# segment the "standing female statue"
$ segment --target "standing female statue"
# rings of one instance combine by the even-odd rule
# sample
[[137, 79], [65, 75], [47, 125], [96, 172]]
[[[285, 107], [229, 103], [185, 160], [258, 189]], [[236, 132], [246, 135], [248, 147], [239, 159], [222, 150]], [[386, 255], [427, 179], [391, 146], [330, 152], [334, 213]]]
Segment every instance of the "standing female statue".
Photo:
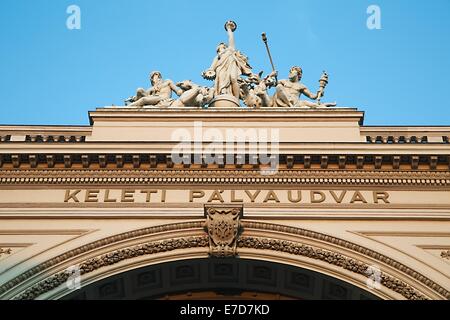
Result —
[[210, 68], [202, 73], [202, 76], [206, 79], [212, 80], [215, 79], [215, 84], [214, 88], [215, 96], [222, 95], [233, 95], [238, 101], [240, 94], [240, 87], [238, 83], [238, 79], [240, 75], [251, 75], [251, 67], [248, 63], [248, 58], [244, 55], [235, 49], [234, 32], [237, 26], [235, 22], [231, 21], [226, 21], [225, 28], [228, 34], [229, 42], [228, 46], [224, 43], [220, 43], [217, 47], [217, 55], [214, 59]]

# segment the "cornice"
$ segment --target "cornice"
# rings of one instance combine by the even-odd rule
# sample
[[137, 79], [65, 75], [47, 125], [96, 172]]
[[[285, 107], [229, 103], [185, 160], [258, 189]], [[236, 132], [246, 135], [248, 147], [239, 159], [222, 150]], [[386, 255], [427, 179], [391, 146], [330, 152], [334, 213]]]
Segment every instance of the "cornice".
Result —
[[[47, 142], [37, 138], [33, 141], [24, 137], [22, 141], [8, 141], [0, 144], [0, 153], [4, 154], [15, 153], [25, 154], [38, 152], [69, 153], [75, 154], [85, 152], [98, 153], [102, 152], [109, 153], [116, 153], [151, 152], [171, 154], [174, 147], [179, 146], [180, 142], [176, 141], [166, 140], [151, 141], [144, 138], [132, 141], [116, 140], [87, 141], [81, 140], [77, 143], [73, 140], [62, 139], [47, 141]], [[393, 143], [371, 143], [367, 141], [347, 142], [291, 142], [281, 141], [276, 144], [276, 152], [280, 154], [316, 154], [320, 153], [337, 154], [390, 154], [400, 152], [403, 154], [424, 154], [435, 153], [450, 154], [450, 143], [441, 141], [437, 142]], [[192, 153], [200, 152], [212, 147], [216, 148], [223, 147], [223, 150], [229, 150], [225, 148], [227, 142], [207, 141], [196, 143], [192, 142]], [[229, 151], [241, 151], [244, 146], [246, 151], [258, 151], [261, 146], [256, 143], [241, 143], [235, 142], [231, 145], [235, 147]], [[268, 141], [267, 146], [270, 150], [272, 144]], [[364, 136], [360, 139], [365, 140]]]
[[[16, 169], [41, 171], [46, 169], [55, 170], [74, 170], [113, 169], [127, 170], [131, 169], [150, 170], [156, 169], [169, 171], [183, 169], [187, 172], [192, 171], [219, 170], [226, 171], [249, 171], [257, 169], [261, 170], [268, 169], [267, 165], [259, 163], [258, 157], [253, 155], [251, 160], [236, 156], [235, 158], [246, 162], [236, 161], [232, 164], [224, 162], [224, 156], [219, 156], [220, 163], [207, 164], [204, 160], [200, 163], [188, 163], [174, 164], [171, 155], [139, 154], [118, 154], [114, 155], [106, 154], [93, 155], [89, 154], [74, 155], [68, 154], [57, 155], [53, 154], [34, 154], [26, 155], [16, 154], [0, 155], [0, 173]], [[302, 171], [313, 170], [322, 170], [366, 172], [392, 172], [401, 173], [411, 171], [437, 173], [448, 172], [450, 167], [450, 156], [401, 156], [363, 155], [353, 156], [341, 155], [337, 156], [333, 155], [281, 155], [278, 160], [277, 169]]]
[[135, 120], [148, 121], [148, 119], [203, 119], [206, 121], [213, 121], [219, 119], [227, 121], [234, 121], [238, 118], [245, 122], [248, 119], [267, 119], [271, 121], [275, 118], [286, 119], [319, 119], [324, 122], [327, 118], [336, 121], [342, 119], [357, 119], [362, 124], [364, 116], [364, 111], [359, 111], [355, 108], [343, 107], [336, 108], [316, 109], [280, 108], [264, 108], [260, 109], [238, 108], [215, 108], [203, 109], [186, 107], [180, 108], [167, 108], [151, 107], [138, 109], [131, 107], [103, 107], [89, 112], [89, 116], [91, 124], [105, 119], [109, 121], [118, 119], [122, 120]]

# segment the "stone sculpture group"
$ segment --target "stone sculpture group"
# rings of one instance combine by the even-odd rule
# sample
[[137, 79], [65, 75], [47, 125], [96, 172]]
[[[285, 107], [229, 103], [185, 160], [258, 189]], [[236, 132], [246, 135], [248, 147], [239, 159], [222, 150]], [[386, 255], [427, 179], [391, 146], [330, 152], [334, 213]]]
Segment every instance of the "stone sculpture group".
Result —
[[[228, 36], [228, 44], [220, 43], [216, 49], [217, 54], [209, 68], [202, 73], [203, 78], [214, 81], [214, 87], [206, 87], [193, 83], [190, 79], [175, 83], [171, 80], [164, 80], [160, 71], [155, 71], [150, 74], [150, 80], [152, 87], [147, 90], [139, 88], [135, 95], [125, 100], [125, 104], [129, 107], [143, 108], [148, 107], [169, 108], [192, 107], [200, 108], [223, 107], [240, 107], [241, 99], [247, 108], [265, 108], [269, 107], [298, 108], [320, 108], [333, 106], [337, 103], [323, 103], [319, 101], [324, 96], [324, 90], [328, 82], [328, 75], [325, 71], [319, 81], [320, 87], [316, 93], [310, 92], [307, 87], [300, 82], [302, 75], [302, 69], [294, 65], [289, 71], [288, 79], [277, 80], [278, 72], [274, 70], [263, 78], [263, 71], [258, 74], [253, 73], [247, 57], [235, 48], [234, 32], [238, 26], [232, 21], [227, 21], [225, 26]], [[273, 96], [269, 96], [268, 89], [275, 87], [275, 92]], [[302, 94], [314, 101], [300, 100]], [[177, 95], [178, 99], [172, 99], [172, 92]], [[265, 33], [262, 37], [266, 43]]]

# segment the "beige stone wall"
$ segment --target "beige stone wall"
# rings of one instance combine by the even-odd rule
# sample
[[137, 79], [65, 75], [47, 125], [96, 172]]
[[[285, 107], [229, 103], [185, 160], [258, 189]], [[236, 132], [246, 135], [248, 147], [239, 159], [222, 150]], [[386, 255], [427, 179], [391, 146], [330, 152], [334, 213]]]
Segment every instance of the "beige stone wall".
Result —
[[[1, 143], [0, 192], [0, 299], [13, 299], [31, 291], [40, 292], [35, 298], [56, 299], [68, 293], [63, 284], [41, 292], [42, 282], [74, 265], [83, 265], [94, 259], [101, 261], [121, 250], [149, 243], [158, 244], [165, 250], [138, 256], [127, 256], [121, 261], [109, 262], [84, 274], [81, 281], [85, 285], [114, 274], [151, 264], [182, 259], [208, 257], [209, 247], [200, 245], [209, 238], [204, 228], [204, 205], [227, 205], [244, 206], [242, 245], [237, 249], [239, 256], [294, 265], [327, 274], [369, 291], [385, 299], [404, 299], [413, 298], [450, 299], [450, 179], [447, 158], [450, 154], [449, 145], [438, 139], [450, 133], [446, 128], [362, 128], [362, 113], [352, 109], [313, 111], [188, 110], [148, 111], [139, 112], [107, 108], [91, 113], [92, 129], [80, 128], [65, 132], [67, 143], [44, 141], [39, 137], [46, 134], [60, 135], [47, 128], [0, 128], [0, 136], [23, 137]], [[252, 166], [235, 167], [169, 166], [168, 162], [142, 163], [136, 159], [121, 166], [117, 159], [111, 164], [106, 156], [95, 163], [75, 161], [78, 155], [124, 155], [145, 154], [167, 154], [173, 146], [169, 136], [176, 127], [191, 130], [194, 121], [202, 121], [204, 129], [251, 128], [271, 128], [280, 130], [280, 154], [286, 156], [279, 172], [268, 177]], [[375, 265], [383, 273], [385, 284], [376, 290], [367, 289], [367, 276], [359, 269]], [[401, 137], [428, 137], [428, 143], [398, 143], [395, 139]], [[193, 240], [189, 246], [166, 244], [169, 239]], [[254, 244], [264, 239], [273, 241], [273, 247], [263, 249]], [[77, 143], [73, 130], [84, 136]], [[308, 167], [306, 154], [314, 156]], [[366, 137], [376, 137], [367, 143]], [[349, 161], [362, 156], [362, 160]]]

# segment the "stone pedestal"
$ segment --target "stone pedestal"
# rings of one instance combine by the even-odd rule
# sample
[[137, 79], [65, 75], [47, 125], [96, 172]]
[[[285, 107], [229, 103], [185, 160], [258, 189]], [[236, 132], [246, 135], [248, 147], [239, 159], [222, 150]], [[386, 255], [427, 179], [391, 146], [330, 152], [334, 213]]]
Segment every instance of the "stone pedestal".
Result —
[[164, 142], [171, 138], [174, 131], [179, 129], [189, 133], [193, 140], [200, 131], [195, 131], [195, 126], [201, 124], [201, 130], [207, 130], [212, 129], [220, 131], [223, 137], [227, 137], [227, 129], [257, 130], [278, 130], [280, 143], [316, 142], [321, 143], [352, 142], [366, 142], [366, 136], [359, 133], [364, 113], [353, 108], [332, 108], [314, 109], [286, 108], [265, 108], [257, 109], [241, 108], [230, 99], [217, 99], [208, 109], [168, 108], [163, 109], [109, 108], [100, 108], [90, 113], [90, 118], [92, 125], [92, 134], [86, 137], [86, 141], [133, 141]]
[[238, 99], [237, 98], [231, 95], [225, 94], [224, 95], [220, 95], [214, 98], [209, 105], [208, 108], [240, 108], [240, 104]]

